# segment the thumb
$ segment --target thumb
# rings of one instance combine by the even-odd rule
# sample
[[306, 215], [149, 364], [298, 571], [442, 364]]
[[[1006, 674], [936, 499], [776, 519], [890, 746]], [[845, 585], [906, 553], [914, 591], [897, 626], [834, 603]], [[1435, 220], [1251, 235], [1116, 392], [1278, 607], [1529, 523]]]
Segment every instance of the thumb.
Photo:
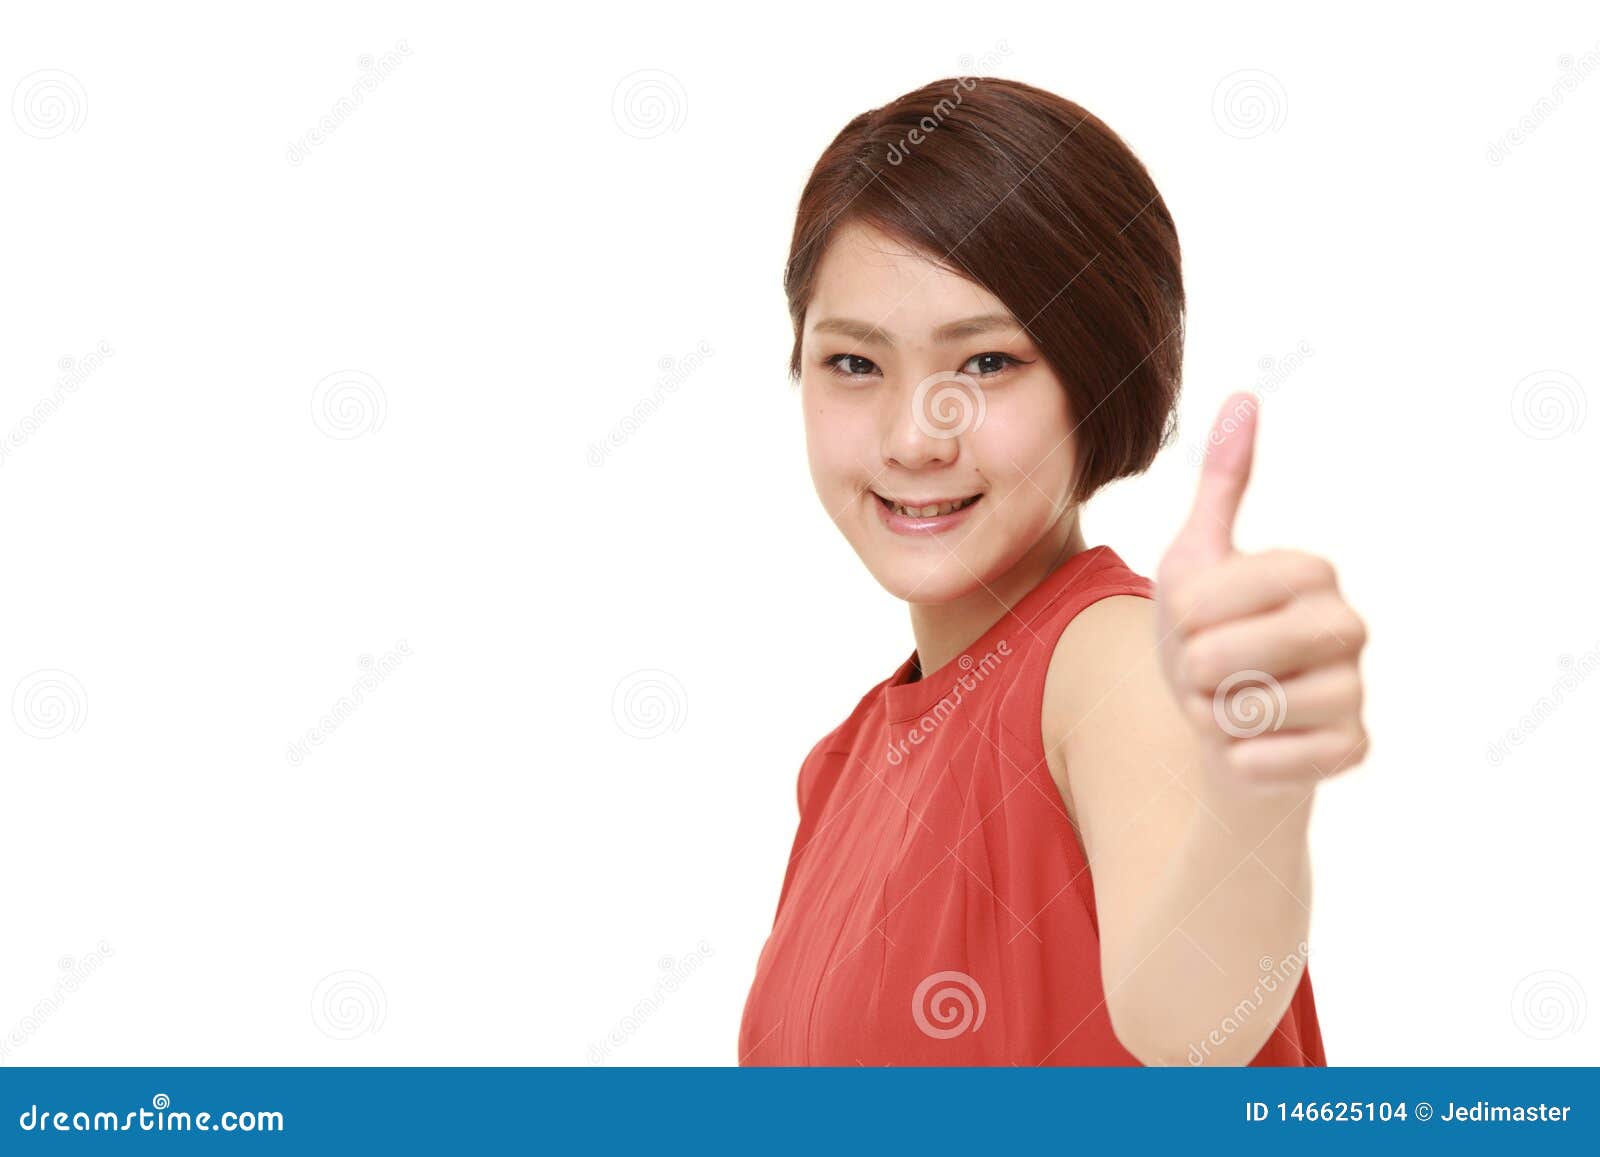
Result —
[[1185, 549], [1183, 554], [1203, 562], [1219, 561], [1233, 552], [1233, 530], [1236, 515], [1250, 475], [1260, 399], [1248, 392], [1237, 392], [1229, 396], [1212, 427], [1207, 442], [1207, 451], [1190, 516], [1177, 537]]

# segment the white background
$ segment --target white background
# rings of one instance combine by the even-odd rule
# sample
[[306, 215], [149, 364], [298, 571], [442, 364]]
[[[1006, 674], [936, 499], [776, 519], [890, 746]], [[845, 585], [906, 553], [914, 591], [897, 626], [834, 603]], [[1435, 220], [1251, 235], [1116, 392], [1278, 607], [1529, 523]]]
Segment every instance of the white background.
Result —
[[[1231, 389], [1264, 396], [1256, 463], [1236, 542], [1325, 553], [1372, 631], [1366, 658], [1371, 758], [1318, 797], [1312, 975], [1332, 1064], [1600, 1064], [1600, 938], [1594, 915], [1600, 638], [1593, 504], [1600, 479], [1597, 234], [1600, 24], [1591, 5], [1523, 5], [1495, 20], [1346, 6], [1318, 21], [1263, 4], [1215, 13], [1066, 4], [812, 4], [788, 9], [283, 3], [247, 16], [206, 6], [49, 5], [7, 9], [0, 33], [0, 189], [0, 593], [1, 1064], [733, 1064], [741, 1009], [791, 848], [799, 761], [912, 647], [905, 607], [876, 586], [817, 503], [806, 469], [780, 279], [799, 191], [817, 155], [849, 117], [943, 76], [1006, 75], [1062, 93], [1105, 119], [1147, 163], [1180, 227], [1191, 306], [1181, 436], [1145, 476], [1108, 489], [1085, 510], [1085, 533], [1149, 575], [1192, 497], [1191, 448]], [[286, 751], [402, 641], [411, 653], [298, 765]], [[288, 153], [389, 52], [399, 61], [319, 145]], [[346, 409], [313, 413], [328, 377], [345, 387]], [[30, 83], [64, 97], [53, 109], [16, 103]], [[1286, 376], [1269, 376], [1303, 341], [1312, 352]], [[1487, 750], [1522, 727], [1497, 766]]]

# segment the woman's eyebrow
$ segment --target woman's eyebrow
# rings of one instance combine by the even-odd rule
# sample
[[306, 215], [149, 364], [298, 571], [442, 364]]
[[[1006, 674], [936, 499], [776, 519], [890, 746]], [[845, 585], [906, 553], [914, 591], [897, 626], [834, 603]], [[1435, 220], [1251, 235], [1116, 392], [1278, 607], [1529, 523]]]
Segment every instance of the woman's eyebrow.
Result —
[[[949, 342], [1001, 329], [1020, 331], [1021, 328], [1009, 314], [990, 313], [966, 318], [944, 324], [931, 332], [934, 342]], [[850, 337], [865, 344], [896, 345], [894, 337], [882, 328], [858, 320], [846, 318], [826, 318], [814, 323], [812, 333], [830, 332]]]

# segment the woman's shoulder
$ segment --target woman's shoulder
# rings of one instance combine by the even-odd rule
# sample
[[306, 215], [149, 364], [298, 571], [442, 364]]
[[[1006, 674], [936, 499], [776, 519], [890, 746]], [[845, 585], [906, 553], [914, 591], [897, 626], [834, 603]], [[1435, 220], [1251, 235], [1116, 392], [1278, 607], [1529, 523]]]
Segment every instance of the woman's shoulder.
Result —
[[1139, 707], [1156, 688], [1151, 680], [1159, 677], [1154, 599], [1145, 594], [1112, 592], [1080, 608], [1063, 625], [1047, 657], [1040, 704], [1041, 737], [1052, 771], [1070, 812], [1076, 811], [1065, 781], [1066, 757], [1075, 737], [1086, 739], [1085, 733], [1137, 724]]
[[1067, 585], [1051, 606], [1039, 636], [1043, 643], [1037, 662], [1045, 668], [1042, 713], [1046, 732], [1062, 733], [1062, 726], [1074, 722], [1065, 716], [1088, 696], [1106, 690], [1108, 682], [1125, 675], [1129, 667], [1155, 650], [1155, 582], [1131, 569], [1113, 550], [1096, 547], [1081, 578]]
[[1129, 711], [1148, 722], [1153, 721], [1151, 713], [1171, 704], [1160, 666], [1155, 600], [1150, 594], [1111, 593], [1082, 607], [1063, 625], [1050, 650], [1042, 699], [1042, 724], [1047, 742], [1053, 739], [1064, 746], [1074, 734], [1086, 728], [1112, 728], [1126, 724]]
[[[1041, 728], [1050, 770], [1091, 860], [1114, 839], [1138, 842], [1135, 821], [1154, 846], [1163, 845], [1188, 814], [1186, 793], [1167, 790], [1195, 763], [1195, 742], [1187, 720], [1171, 692], [1161, 667], [1155, 600], [1146, 594], [1116, 594], [1087, 605], [1065, 625], [1051, 656], [1041, 704]], [[1103, 847], [1093, 846], [1099, 833]]]

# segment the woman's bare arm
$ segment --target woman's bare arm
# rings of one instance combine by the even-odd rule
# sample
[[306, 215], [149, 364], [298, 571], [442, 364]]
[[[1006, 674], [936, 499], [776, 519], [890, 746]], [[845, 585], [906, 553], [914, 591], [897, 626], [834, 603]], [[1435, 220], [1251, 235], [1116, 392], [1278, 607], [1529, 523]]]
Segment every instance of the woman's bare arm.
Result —
[[[1155, 647], [1155, 607], [1149, 599], [1114, 595], [1080, 611], [1060, 638], [1047, 682], [1044, 734], [1060, 744], [1070, 781], [1070, 802], [1091, 867], [1100, 929], [1102, 974], [1111, 1022], [1124, 1046], [1145, 1064], [1246, 1063], [1256, 1055], [1286, 1010], [1301, 969], [1310, 908], [1310, 876], [1305, 844], [1310, 798], [1291, 808], [1276, 800], [1244, 806], [1211, 790], [1198, 741], [1164, 683]], [[1262, 961], [1271, 961], [1270, 993], [1260, 984]], [[1220, 1046], [1208, 1038], [1226, 1022], [1231, 1029]]]
[[1251, 471], [1258, 402], [1251, 394], [1231, 396], [1213, 428], [1192, 511], [1160, 562], [1155, 606], [1137, 598], [1111, 597], [1088, 607], [1065, 629], [1052, 660], [1044, 722], [1066, 753], [1066, 784], [1094, 877], [1108, 1010], [1120, 1039], [1147, 1063], [1248, 1063], [1274, 1031], [1305, 965], [1312, 885], [1306, 838], [1313, 794], [1321, 782], [1363, 760], [1369, 743], [1361, 718], [1363, 686], [1357, 661], [1366, 639], [1366, 625], [1341, 596], [1331, 563], [1300, 551], [1238, 552], [1232, 545], [1233, 523]]

